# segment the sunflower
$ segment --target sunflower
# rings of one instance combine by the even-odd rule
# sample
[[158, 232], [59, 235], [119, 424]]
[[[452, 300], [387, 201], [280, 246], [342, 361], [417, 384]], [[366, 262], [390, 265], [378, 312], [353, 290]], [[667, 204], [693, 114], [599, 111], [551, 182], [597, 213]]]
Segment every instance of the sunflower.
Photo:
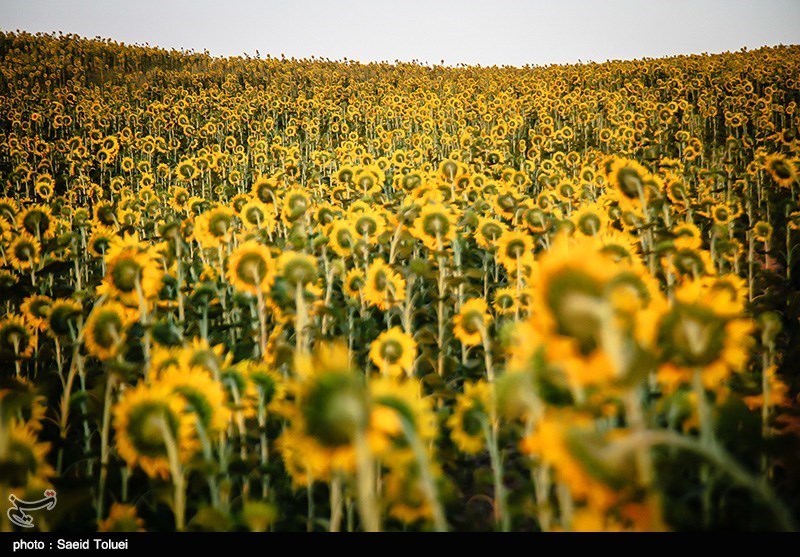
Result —
[[98, 522], [98, 532], [145, 532], [144, 521], [138, 517], [136, 507], [133, 505], [121, 503], [113, 503], [107, 518]]
[[794, 184], [798, 182], [798, 170], [796, 161], [787, 158], [780, 154], [775, 153], [767, 156], [764, 161], [764, 166], [770, 175], [777, 184], [786, 188], [791, 188]]
[[406, 282], [403, 278], [381, 259], [376, 259], [368, 268], [363, 289], [363, 295], [366, 302], [377, 307], [381, 310], [385, 311], [403, 302], [405, 298], [405, 292]]
[[378, 237], [383, 233], [386, 228], [386, 219], [377, 211], [370, 208], [350, 214], [350, 219], [353, 228], [360, 238], [371, 244], [377, 243]]
[[495, 290], [493, 308], [498, 315], [513, 315], [521, 309], [520, 297], [515, 288], [504, 287], [506, 288], [499, 288]]
[[88, 250], [91, 255], [96, 258], [100, 258], [104, 257], [111, 243], [116, 236], [116, 231], [111, 227], [103, 225], [96, 225], [93, 228], [87, 243]]
[[406, 463], [413, 458], [413, 453], [407, 435], [414, 435], [418, 440], [426, 445], [434, 440], [438, 431], [436, 415], [433, 409], [432, 398], [423, 396], [421, 385], [414, 381], [402, 381], [397, 377], [383, 377], [370, 379], [368, 386], [370, 407], [369, 438], [370, 445], [374, 453], [383, 457], [388, 457], [392, 464]]
[[417, 345], [412, 336], [405, 332], [399, 327], [394, 327], [378, 335], [377, 339], [372, 342], [369, 354], [371, 360], [376, 365], [383, 375], [398, 376], [405, 374], [411, 376], [417, 353]]
[[192, 159], [187, 159], [180, 162], [175, 169], [175, 173], [179, 180], [186, 182], [191, 181], [199, 175], [199, 170]]
[[487, 330], [491, 320], [486, 301], [480, 298], [476, 298], [467, 301], [461, 306], [460, 310], [453, 318], [453, 328], [455, 336], [466, 346], [475, 346], [483, 343], [484, 339], [484, 335], [488, 335]]
[[520, 268], [531, 265], [533, 258], [533, 253], [534, 245], [533, 240], [527, 233], [516, 230], [509, 230], [501, 235], [497, 243], [497, 260], [506, 270], [510, 274], [515, 274]]
[[571, 439], [586, 421], [585, 417], [565, 411], [554, 411], [550, 410], [536, 425], [536, 429], [520, 441], [520, 448], [522, 452], [551, 467], [554, 471], [559, 481], [568, 487], [572, 496], [578, 501], [587, 501], [590, 508], [609, 509], [617, 499], [616, 493], [610, 488], [590, 475], [590, 470], [575, 453]]
[[21, 423], [13, 422], [4, 425], [0, 431], [0, 466], [3, 470], [3, 483], [12, 487], [22, 487], [32, 483], [45, 482], [56, 474], [47, 461], [47, 456], [50, 449], [50, 443], [44, 442], [38, 442], [36, 432], [26, 425]]
[[189, 414], [184, 412], [185, 400], [175, 395], [168, 385], [162, 384], [149, 385], [141, 383], [135, 387], [124, 390], [113, 411], [117, 450], [121, 458], [131, 467], [140, 466], [149, 477], [168, 478], [171, 470], [166, 438], [168, 434], [176, 446], [179, 460], [184, 463], [193, 455], [197, 447], [197, 442], [193, 435], [193, 419]]
[[466, 382], [463, 387], [463, 392], [456, 397], [456, 402], [453, 414], [447, 419], [447, 425], [450, 430], [450, 436], [455, 445], [463, 452], [467, 454], [477, 454], [485, 448], [486, 440], [486, 434], [485, 430], [488, 426], [494, 403], [494, 396], [491, 385], [483, 380], [475, 382]]
[[762, 220], [757, 222], [753, 225], [752, 232], [753, 236], [756, 241], [761, 242], [768, 243], [771, 239], [773, 233], [773, 229], [772, 225], [768, 222]]
[[230, 240], [234, 231], [235, 221], [235, 214], [233, 210], [226, 206], [221, 205], [201, 214], [195, 218], [194, 231], [194, 237], [203, 248], [215, 248], [221, 245], [226, 245]]
[[180, 369], [201, 368], [214, 377], [218, 377], [221, 370], [229, 365], [231, 358], [230, 354], [226, 355], [224, 344], [219, 344], [212, 346], [206, 339], [200, 338], [194, 338], [191, 342], [183, 346], [178, 352], [178, 360]]
[[753, 343], [751, 335], [755, 328], [752, 321], [741, 316], [742, 301], [731, 297], [731, 291], [710, 280], [685, 281], [674, 290], [675, 302], [659, 323], [658, 344], [661, 354], [662, 366], [659, 372], [662, 378], [669, 377], [671, 382], [675, 380], [690, 381], [693, 371], [699, 370], [704, 384], [709, 388], [716, 388], [733, 371], [744, 369], [749, 357], [749, 350]]
[[7, 314], [0, 322], [0, 353], [5, 352], [9, 352], [20, 358], [29, 358], [33, 352], [35, 345], [35, 337], [27, 322], [22, 316], [14, 314]]
[[201, 427], [204, 434], [210, 436], [225, 430], [230, 418], [230, 412], [227, 406], [225, 390], [220, 382], [216, 381], [206, 369], [201, 367], [176, 368], [172, 367], [161, 372], [155, 381], [157, 385], [166, 389], [173, 395], [181, 397], [186, 405], [186, 411], [194, 416], [197, 425]]
[[519, 203], [518, 199], [519, 195], [515, 188], [508, 186], [501, 186], [493, 197], [492, 202], [492, 206], [495, 213], [502, 218], [510, 221], [514, 217]]
[[31, 430], [37, 432], [42, 429], [47, 409], [46, 405], [47, 399], [39, 394], [35, 383], [20, 377], [6, 380], [0, 390], [0, 423], [9, 423], [16, 422], [23, 423]]
[[433, 517], [433, 511], [428, 498], [423, 490], [419, 466], [413, 462], [402, 466], [395, 465], [390, 467], [388, 472], [383, 479], [389, 516], [406, 524], [412, 525], [422, 521], [430, 521]]
[[635, 161], [627, 159], [617, 159], [611, 165], [608, 181], [609, 186], [618, 194], [618, 198], [625, 208], [629, 208], [636, 207], [642, 200], [647, 201], [647, 189], [644, 183], [649, 180], [651, 176], [648, 170], [643, 166]]
[[83, 329], [85, 345], [88, 353], [104, 361], [115, 358], [119, 352], [120, 347], [125, 343], [127, 336], [127, 329], [136, 319], [136, 312], [117, 302], [109, 301], [93, 309], [86, 322]]
[[311, 208], [312, 204], [310, 197], [305, 191], [299, 188], [292, 188], [286, 192], [283, 201], [283, 205], [282, 218], [284, 223], [288, 225], [303, 217], [306, 213]]
[[607, 214], [599, 204], [595, 203], [581, 205], [570, 217], [577, 231], [587, 236], [595, 236], [606, 230], [608, 219]]
[[17, 215], [17, 225], [19, 229], [38, 239], [44, 239], [52, 237], [55, 232], [57, 224], [50, 207], [46, 205], [30, 205]]
[[356, 229], [349, 220], [337, 220], [332, 223], [329, 234], [330, 240], [330, 245], [336, 254], [341, 257], [348, 257], [352, 252], [353, 247], [358, 237], [358, 233]]
[[722, 225], [727, 225], [742, 214], [742, 209], [738, 204], [732, 203], [718, 203], [711, 210], [711, 215], [715, 223]]
[[508, 229], [504, 223], [494, 219], [478, 216], [478, 224], [475, 229], [474, 235], [477, 245], [487, 250], [493, 250], [498, 240]]
[[343, 281], [343, 292], [350, 298], [358, 302], [361, 300], [361, 292], [366, 283], [364, 272], [358, 268], [354, 268], [349, 270]]
[[255, 388], [255, 400], [253, 401], [256, 406], [268, 410], [275, 408], [282, 402], [286, 395], [286, 387], [284, 379], [271, 366], [264, 362], [255, 362], [251, 360], [247, 360], [238, 364], [243, 370], [247, 379]]
[[16, 219], [20, 211], [17, 201], [8, 197], [0, 198], [0, 218], [2, 218], [9, 224], [16, 225]]
[[415, 237], [423, 242], [427, 248], [433, 251], [438, 251], [443, 249], [447, 244], [455, 239], [456, 227], [455, 216], [449, 208], [436, 203], [423, 206], [421, 211], [410, 231]]
[[679, 277], [689, 277], [698, 278], [705, 275], [713, 275], [716, 271], [715, 265], [709, 253], [705, 250], [686, 247], [678, 247], [666, 256], [668, 267]]
[[293, 290], [298, 287], [303, 287], [317, 278], [317, 266], [315, 257], [299, 252], [287, 251], [282, 253], [277, 262], [277, 273], [287, 281]]
[[8, 249], [8, 256], [9, 262], [13, 268], [22, 271], [34, 268], [39, 263], [42, 252], [41, 245], [37, 238], [25, 232], [23, 232], [16, 237], [11, 243]]
[[671, 233], [675, 236], [674, 245], [678, 248], [700, 249], [702, 245], [702, 233], [698, 227], [691, 223], [681, 223], [674, 226]]
[[175, 211], [182, 212], [186, 210], [188, 202], [190, 198], [190, 192], [184, 187], [177, 186], [177, 187], [172, 188], [169, 204]]
[[268, 231], [274, 230], [275, 226], [275, 219], [274, 212], [269, 210], [269, 207], [258, 199], [250, 199], [241, 207], [240, 216], [244, 225], [247, 229], [256, 230], [264, 229]]
[[52, 304], [52, 299], [44, 295], [32, 295], [25, 298], [20, 307], [22, 314], [33, 327], [41, 331], [46, 331], [47, 316]]
[[[306, 474], [310, 471], [315, 479], [327, 479], [333, 470], [352, 471], [355, 466], [355, 456], [354, 445], [358, 436], [365, 435], [369, 422], [368, 398], [362, 375], [354, 373], [350, 366], [346, 346], [338, 345], [320, 345], [313, 356], [296, 355], [295, 370], [298, 379], [293, 387], [297, 402], [290, 426], [279, 440], [287, 467], [294, 477], [293, 469]], [[302, 462], [296, 462], [296, 450], [302, 452]]]
[[125, 234], [123, 238], [114, 237], [105, 256], [106, 274], [101, 284], [98, 288], [98, 293], [105, 293], [117, 297], [126, 305], [136, 307], [140, 301], [140, 296], [146, 300], [154, 298], [160, 290], [162, 273], [155, 254], [139, 241], [138, 234]]
[[79, 327], [78, 322], [82, 312], [82, 308], [80, 302], [66, 298], [57, 298], [51, 303], [47, 318], [47, 332], [51, 337], [56, 338], [63, 337], [71, 339], [77, 338]]
[[271, 287], [275, 274], [276, 266], [268, 248], [254, 240], [249, 240], [239, 245], [231, 254], [228, 260], [227, 278], [236, 290], [254, 295], [259, 292], [268, 292]]

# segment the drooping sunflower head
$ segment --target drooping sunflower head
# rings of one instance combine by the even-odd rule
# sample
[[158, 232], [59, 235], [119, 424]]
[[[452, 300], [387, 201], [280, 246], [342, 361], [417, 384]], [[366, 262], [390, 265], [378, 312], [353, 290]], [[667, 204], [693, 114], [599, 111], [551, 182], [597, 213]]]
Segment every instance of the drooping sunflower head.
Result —
[[47, 462], [47, 456], [51, 444], [38, 442], [36, 432], [25, 424], [15, 422], [3, 423], [2, 443], [0, 443], [0, 466], [3, 470], [3, 483], [12, 487], [24, 487], [30, 483], [45, 482], [56, 473]]
[[715, 265], [707, 251], [700, 249], [687, 248], [678, 248], [668, 255], [669, 268], [680, 277], [689, 277], [698, 278], [707, 275], [711, 275], [716, 272]]
[[384, 311], [401, 303], [405, 298], [405, 292], [406, 282], [402, 277], [381, 259], [376, 259], [368, 269], [363, 290], [363, 294], [366, 302], [379, 308]]
[[399, 327], [394, 327], [378, 335], [377, 339], [372, 342], [369, 354], [372, 361], [384, 375], [396, 376], [412, 374], [417, 352], [417, 345], [412, 336], [404, 331]]
[[612, 163], [608, 179], [608, 185], [619, 194], [620, 200], [629, 204], [631, 203], [636, 204], [642, 199], [646, 200], [647, 190], [645, 183], [650, 177], [649, 171], [643, 166], [635, 161], [627, 159], [617, 159]]
[[756, 241], [767, 243], [771, 240], [773, 231], [772, 225], [768, 222], [762, 220], [757, 222], [753, 226], [752, 233]]
[[160, 373], [156, 381], [157, 386], [166, 388], [175, 396], [182, 398], [185, 404], [184, 411], [192, 414], [195, 419], [195, 424], [207, 434], [212, 434], [220, 432], [227, 426], [230, 415], [226, 402], [226, 395], [222, 383], [215, 380], [205, 367], [190, 367], [188, 368], [170, 368]]
[[766, 157], [764, 163], [766, 170], [777, 184], [786, 188], [791, 188], [793, 184], [797, 183], [800, 172], [798, 172], [797, 161], [788, 158], [780, 154], [776, 153]]
[[228, 260], [227, 278], [236, 290], [254, 295], [260, 292], [268, 292], [275, 276], [276, 266], [269, 249], [255, 240], [249, 240], [239, 245], [231, 254]]
[[181, 369], [199, 368], [205, 371], [213, 377], [218, 377], [221, 369], [225, 367], [231, 358], [230, 354], [226, 355], [224, 345], [220, 344], [213, 346], [206, 339], [198, 338], [194, 338], [191, 342], [183, 346], [178, 353], [178, 359]]
[[167, 385], [161, 384], [148, 385], [141, 383], [135, 387], [124, 390], [113, 411], [116, 445], [119, 455], [131, 467], [140, 466], [149, 477], [167, 478], [170, 472], [169, 445], [174, 443], [180, 460], [186, 462], [197, 448], [197, 441], [193, 434], [193, 420], [190, 414], [185, 412], [185, 401], [180, 397], [175, 395]]
[[52, 298], [42, 295], [32, 295], [25, 298], [20, 307], [20, 311], [32, 326], [43, 332], [46, 328], [47, 319], [52, 303]]
[[319, 346], [313, 357], [299, 355], [295, 366], [300, 382], [298, 394], [300, 413], [304, 432], [321, 446], [330, 450], [351, 447], [357, 436], [364, 433], [369, 421], [367, 395], [362, 376], [353, 372], [348, 360], [346, 347], [339, 345]]
[[55, 338], [68, 338], [73, 339], [77, 337], [79, 328], [78, 321], [81, 315], [82, 308], [80, 303], [74, 300], [66, 298], [60, 298], [54, 300], [51, 304], [47, 319], [47, 331], [49, 335]]
[[530, 235], [524, 232], [516, 230], [510, 230], [503, 233], [500, 237], [497, 243], [497, 261], [504, 266], [509, 273], [516, 273], [519, 266], [530, 265], [533, 255], [534, 243]]
[[519, 311], [521, 306], [520, 297], [517, 292], [516, 288], [506, 287], [495, 290], [493, 308], [498, 315], [509, 315]]
[[580, 206], [570, 217], [575, 226], [576, 231], [587, 236], [596, 236], [605, 230], [607, 225], [608, 220], [606, 211], [597, 202]]
[[235, 229], [235, 214], [232, 209], [224, 205], [220, 205], [200, 215], [195, 219], [194, 234], [195, 238], [202, 247], [207, 248], [215, 248], [220, 245], [224, 245], [230, 240]]
[[447, 419], [447, 424], [450, 429], [450, 435], [452, 440], [461, 451], [468, 454], [476, 454], [482, 451], [486, 445], [486, 437], [489, 426], [489, 421], [494, 403], [494, 394], [490, 383], [483, 381], [471, 383], [464, 383], [463, 392], [457, 396], [454, 413]]
[[185, 182], [191, 181], [199, 175], [199, 171], [195, 163], [192, 159], [187, 159], [180, 162], [175, 170], [175, 173], [178, 179]]
[[597, 348], [603, 327], [601, 313], [603, 307], [606, 286], [616, 270], [612, 260], [600, 252], [595, 241], [589, 238], [572, 242], [562, 236], [554, 244], [551, 250], [544, 253], [535, 268], [532, 278], [532, 287], [535, 298], [533, 306], [545, 332], [551, 332], [574, 340], [583, 354], [588, 354]]
[[674, 243], [676, 247], [681, 248], [699, 249], [702, 244], [702, 234], [699, 228], [692, 223], [680, 223], [673, 226], [672, 233], [675, 237]]
[[7, 314], [0, 322], [0, 353], [10, 354], [17, 357], [26, 358], [30, 357], [33, 352], [35, 345], [35, 339], [32, 328], [22, 316], [14, 314]]
[[294, 290], [298, 286], [302, 287], [314, 281], [317, 277], [317, 271], [316, 258], [310, 255], [300, 252], [288, 251], [281, 254], [277, 262], [278, 274], [284, 278]]
[[507, 226], [499, 220], [480, 216], [478, 219], [478, 224], [475, 229], [474, 236], [477, 244], [487, 250], [493, 250], [498, 240], [507, 230]]
[[108, 517], [98, 522], [98, 532], [145, 532], [144, 521], [138, 517], [136, 507], [133, 505], [121, 503], [113, 503], [110, 509]]
[[350, 269], [343, 280], [343, 292], [350, 298], [356, 301], [360, 301], [361, 293], [361, 289], [366, 285], [366, 279], [363, 271], [359, 268]]
[[50, 207], [47, 205], [30, 205], [17, 215], [17, 221], [18, 228], [37, 238], [43, 239], [51, 237], [55, 232], [57, 224]]
[[335, 253], [341, 257], [346, 257], [352, 253], [352, 250], [358, 237], [358, 232], [349, 220], [337, 220], [332, 223], [330, 230], [330, 244]]
[[115, 358], [127, 339], [127, 329], [136, 320], [136, 312], [117, 302], [109, 301], [93, 309], [84, 326], [83, 333], [87, 351], [92, 355], [104, 361]]
[[6, 379], [0, 389], [0, 424], [7, 424], [16, 422], [25, 424], [31, 430], [36, 432], [41, 431], [46, 412], [46, 398], [40, 395], [36, 385], [31, 381], [24, 378]]
[[108, 250], [111, 243], [116, 235], [115, 231], [113, 228], [103, 225], [98, 225], [93, 227], [92, 232], [89, 238], [87, 246], [90, 254], [96, 258], [102, 258]]
[[285, 223], [289, 224], [301, 218], [310, 210], [312, 203], [309, 195], [303, 190], [299, 188], [292, 188], [286, 192], [283, 201], [283, 206], [282, 217]]
[[418, 382], [383, 376], [379, 378], [372, 378], [369, 382], [369, 395], [370, 413], [368, 439], [373, 452], [383, 458], [390, 459], [395, 464], [413, 459], [412, 445], [408, 441], [410, 435], [416, 436], [419, 441], [427, 444], [436, 437], [437, 429], [436, 415], [433, 411], [431, 398], [423, 396], [421, 387]]
[[8, 258], [11, 266], [18, 270], [22, 271], [30, 269], [39, 263], [42, 253], [41, 245], [37, 238], [24, 231], [16, 237], [11, 243], [8, 250]]
[[410, 232], [425, 244], [430, 250], [440, 250], [455, 238], [456, 228], [455, 216], [449, 208], [443, 205], [437, 204], [424, 205]]
[[730, 299], [730, 293], [724, 289], [715, 287], [714, 282], [699, 280], [685, 281], [674, 292], [675, 302], [660, 322], [658, 333], [658, 345], [661, 350], [663, 361], [670, 366], [692, 372], [701, 369], [703, 382], [710, 387], [717, 388], [731, 371], [742, 369], [747, 363], [752, 343], [751, 333], [754, 329], [753, 323], [740, 315], [741, 303]]
[[484, 343], [484, 338], [488, 336], [487, 328], [491, 322], [491, 317], [488, 313], [488, 307], [486, 301], [481, 298], [475, 298], [464, 303], [459, 311], [453, 318], [453, 328], [455, 336], [464, 344], [468, 346], [472, 346]]

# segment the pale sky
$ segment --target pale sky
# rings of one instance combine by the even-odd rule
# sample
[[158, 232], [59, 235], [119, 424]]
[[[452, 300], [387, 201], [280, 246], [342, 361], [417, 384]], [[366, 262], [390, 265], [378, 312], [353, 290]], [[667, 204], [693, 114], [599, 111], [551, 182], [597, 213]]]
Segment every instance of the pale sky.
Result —
[[583, 62], [737, 50], [768, 45], [800, 43], [800, 0], [407, 0], [403, 1], [365, 0], [0, 0], [0, 29], [74, 33], [90, 37], [100, 36], [123, 42], [199, 51], [207, 50], [213, 55], [266, 55], [302, 58], [319, 57], [365, 61], [417, 61], [432, 64], [516, 65]]

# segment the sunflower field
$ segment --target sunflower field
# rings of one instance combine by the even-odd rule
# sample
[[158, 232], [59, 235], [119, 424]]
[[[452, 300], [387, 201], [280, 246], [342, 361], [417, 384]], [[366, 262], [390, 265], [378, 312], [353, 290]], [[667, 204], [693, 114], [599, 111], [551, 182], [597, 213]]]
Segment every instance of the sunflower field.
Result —
[[[800, 514], [800, 46], [721, 54], [543, 67], [454, 67], [277, 58], [225, 58], [60, 35], [0, 33], [0, 498], [40, 499], [44, 489], [58, 491], [58, 506], [37, 514], [36, 530], [76, 531], [685, 530], [794, 530]], [[10, 531], [4, 505], [0, 525]]]

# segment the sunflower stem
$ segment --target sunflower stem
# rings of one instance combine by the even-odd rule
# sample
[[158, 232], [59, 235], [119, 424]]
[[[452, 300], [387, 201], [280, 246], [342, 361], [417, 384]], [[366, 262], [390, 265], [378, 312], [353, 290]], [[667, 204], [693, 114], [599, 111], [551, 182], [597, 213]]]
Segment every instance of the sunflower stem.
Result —
[[167, 452], [173, 485], [173, 502], [175, 521], [175, 527], [176, 531], [183, 531], [185, 527], [185, 475], [179, 460], [177, 444], [168, 426], [165, 418], [161, 417], [157, 422], [165, 444]]

